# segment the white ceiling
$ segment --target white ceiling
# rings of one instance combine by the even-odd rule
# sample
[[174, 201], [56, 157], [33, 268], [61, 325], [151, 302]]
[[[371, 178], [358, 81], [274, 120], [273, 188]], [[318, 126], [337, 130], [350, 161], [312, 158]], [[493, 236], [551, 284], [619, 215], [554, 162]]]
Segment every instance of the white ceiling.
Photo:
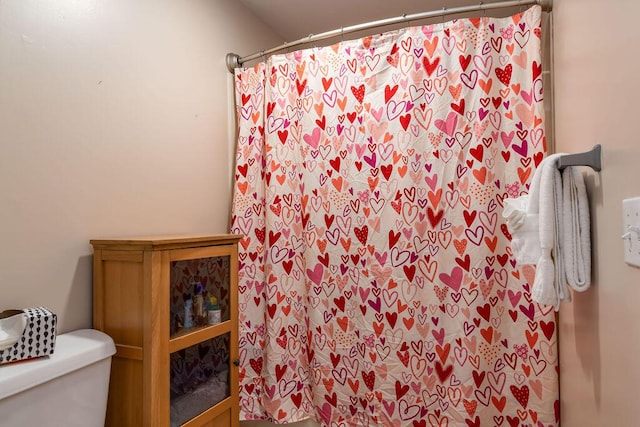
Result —
[[[243, 4], [285, 41], [289, 42], [306, 37], [310, 34], [316, 34], [366, 22], [416, 13], [455, 7], [480, 4], [480, 0], [238, 0]], [[491, 16], [505, 16], [513, 10], [508, 12], [500, 10], [491, 12]], [[484, 5], [496, 1], [484, 1]], [[265, 46], [266, 50], [274, 46]], [[373, 31], [380, 32], [385, 30]]]

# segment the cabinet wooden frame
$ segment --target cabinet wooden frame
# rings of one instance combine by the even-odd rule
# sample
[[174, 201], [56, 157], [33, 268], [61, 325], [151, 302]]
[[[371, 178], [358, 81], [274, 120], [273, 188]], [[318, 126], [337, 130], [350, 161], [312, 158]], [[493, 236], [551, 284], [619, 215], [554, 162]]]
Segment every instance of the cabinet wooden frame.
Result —
[[[110, 335], [115, 340], [117, 352], [113, 359], [107, 418], [107, 425], [128, 426], [170, 426], [170, 354], [226, 334], [229, 336], [229, 396], [182, 425], [187, 427], [205, 426], [218, 427], [239, 426], [238, 369], [233, 362], [238, 359], [238, 298], [237, 291], [238, 269], [238, 243], [240, 235], [205, 235], [91, 240], [94, 250], [94, 301], [93, 327]], [[218, 324], [199, 327], [182, 334], [170, 335], [170, 318], [169, 305], [172, 262], [229, 256], [229, 319]]]

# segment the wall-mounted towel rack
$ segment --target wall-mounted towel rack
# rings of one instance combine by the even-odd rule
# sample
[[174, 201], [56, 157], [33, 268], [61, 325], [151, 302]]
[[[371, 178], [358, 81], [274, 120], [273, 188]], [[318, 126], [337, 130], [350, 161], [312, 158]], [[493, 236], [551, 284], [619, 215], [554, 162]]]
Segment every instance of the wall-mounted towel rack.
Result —
[[596, 171], [601, 171], [601, 144], [596, 144], [591, 151], [581, 153], [564, 155], [559, 158], [558, 165], [558, 169], [562, 170], [563, 169], [570, 166], [587, 166]]

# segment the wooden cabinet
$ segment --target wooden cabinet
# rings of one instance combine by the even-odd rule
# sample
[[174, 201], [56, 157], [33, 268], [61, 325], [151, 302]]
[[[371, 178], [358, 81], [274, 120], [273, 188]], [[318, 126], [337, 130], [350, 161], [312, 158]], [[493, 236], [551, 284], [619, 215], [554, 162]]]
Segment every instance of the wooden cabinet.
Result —
[[91, 240], [94, 249], [93, 278], [94, 327], [110, 335], [116, 343], [117, 351], [112, 362], [106, 426], [130, 426], [239, 426], [238, 377], [238, 305], [237, 288], [239, 235], [213, 235], [207, 236], [127, 239]]

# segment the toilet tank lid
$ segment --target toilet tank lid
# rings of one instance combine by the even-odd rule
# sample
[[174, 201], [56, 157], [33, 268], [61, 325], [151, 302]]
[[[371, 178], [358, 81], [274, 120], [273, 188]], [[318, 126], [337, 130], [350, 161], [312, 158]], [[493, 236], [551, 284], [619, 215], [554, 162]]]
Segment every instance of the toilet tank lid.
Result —
[[31, 388], [91, 364], [112, 356], [115, 352], [115, 347], [112, 339], [107, 335], [99, 331], [91, 329], [84, 329], [62, 334], [57, 336], [54, 354], [48, 357], [2, 365], [0, 365], [0, 400]]

